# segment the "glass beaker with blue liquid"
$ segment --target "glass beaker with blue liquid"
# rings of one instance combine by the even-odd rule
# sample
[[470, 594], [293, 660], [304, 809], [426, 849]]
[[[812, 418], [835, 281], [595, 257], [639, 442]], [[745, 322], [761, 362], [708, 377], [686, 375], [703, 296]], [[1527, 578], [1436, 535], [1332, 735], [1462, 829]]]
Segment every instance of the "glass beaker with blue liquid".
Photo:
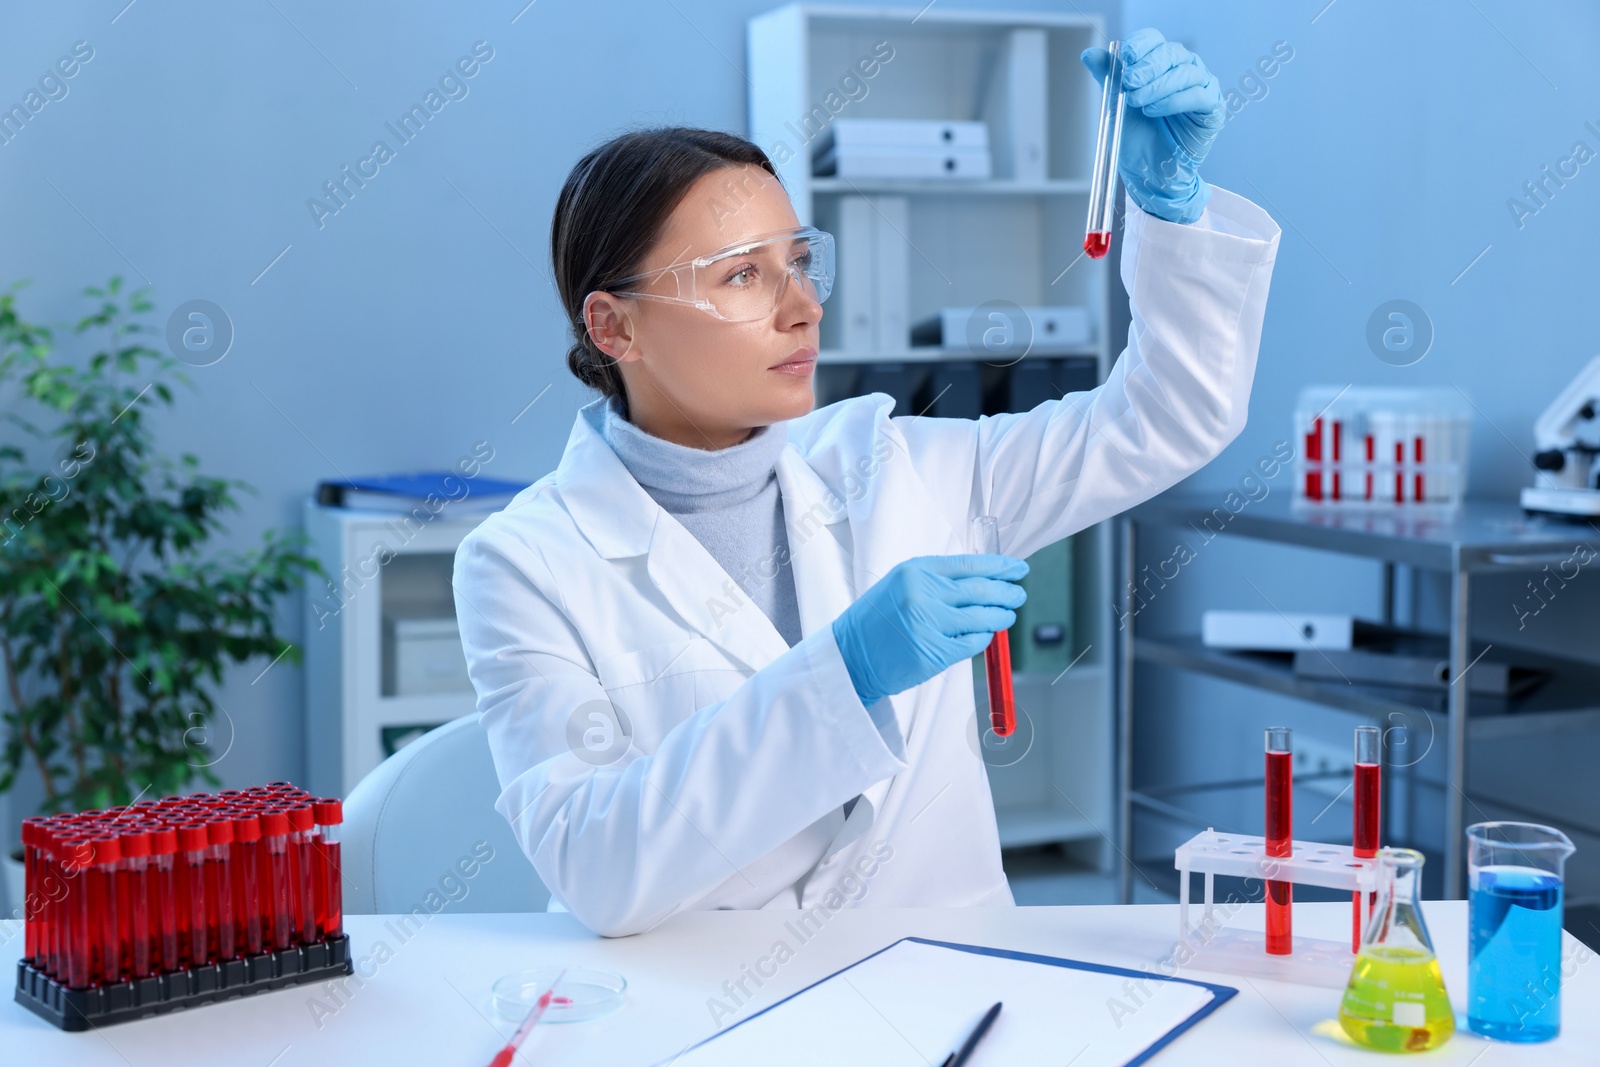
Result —
[[1468, 1009], [1468, 1029], [1485, 1037], [1514, 1042], [1538, 1042], [1552, 1039], [1559, 1034], [1564, 862], [1576, 849], [1568, 837], [1554, 828], [1524, 822], [1496, 821], [1468, 826], [1470, 947]]

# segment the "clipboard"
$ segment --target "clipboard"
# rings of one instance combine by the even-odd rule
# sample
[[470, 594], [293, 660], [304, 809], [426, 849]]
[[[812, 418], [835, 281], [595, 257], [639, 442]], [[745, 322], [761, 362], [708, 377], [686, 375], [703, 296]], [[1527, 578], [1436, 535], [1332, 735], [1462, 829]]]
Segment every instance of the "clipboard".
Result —
[[653, 1067], [729, 1067], [758, 1061], [766, 1067], [806, 1067], [818, 1063], [870, 1063], [883, 1067], [935, 1064], [959, 1044], [985, 1010], [998, 999], [1006, 1005], [972, 1056], [972, 1065], [1027, 1062], [1072, 1062], [1075, 1067], [1131, 1067], [1143, 1063], [1238, 993], [1236, 988], [1155, 973], [1043, 955], [906, 936], [659, 1062]]

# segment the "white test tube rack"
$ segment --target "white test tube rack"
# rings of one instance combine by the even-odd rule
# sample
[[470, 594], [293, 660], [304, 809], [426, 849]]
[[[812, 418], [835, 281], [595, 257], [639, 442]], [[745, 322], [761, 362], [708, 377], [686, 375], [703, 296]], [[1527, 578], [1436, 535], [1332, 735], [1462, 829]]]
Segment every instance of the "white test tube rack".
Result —
[[[1214, 878], [1219, 875], [1295, 883], [1361, 893], [1360, 924], [1364, 931], [1369, 917], [1369, 895], [1376, 890], [1377, 859], [1356, 857], [1351, 846], [1293, 840], [1291, 857], [1267, 856], [1264, 837], [1217, 833], [1210, 827], [1175, 849], [1175, 864], [1180, 876], [1179, 907], [1180, 938], [1174, 950], [1175, 958], [1196, 969], [1250, 975], [1342, 990], [1347, 984], [1355, 957], [1348, 939], [1336, 941], [1293, 935], [1291, 955], [1267, 954], [1264, 932], [1227, 928], [1214, 907]], [[1204, 875], [1204, 909], [1200, 922], [1192, 927], [1189, 920], [1191, 872]]]

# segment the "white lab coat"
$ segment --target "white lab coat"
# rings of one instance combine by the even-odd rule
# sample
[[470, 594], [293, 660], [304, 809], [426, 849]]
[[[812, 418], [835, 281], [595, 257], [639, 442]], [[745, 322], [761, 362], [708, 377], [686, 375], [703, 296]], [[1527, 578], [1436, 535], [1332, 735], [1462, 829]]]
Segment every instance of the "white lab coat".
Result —
[[[603, 936], [639, 933], [686, 909], [805, 909], [817, 924], [838, 907], [1011, 905], [984, 762], [977, 749], [972, 671], [966, 661], [880, 705], [882, 731], [855, 694], [830, 623], [896, 563], [915, 556], [966, 552], [970, 517], [997, 514], [1001, 552], [1021, 558], [1159, 493], [1214, 458], [1243, 428], [1279, 230], [1262, 209], [1219, 188], [1195, 225], [1165, 223], [1128, 204], [1121, 268], [1133, 315], [1128, 344], [1102, 386], [1021, 412], [971, 421], [891, 415], [893, 401], [880, 393], [844, 401], [791, 421], [776, 469], [804, 638], [792, 648], [689, 532], [650, 498], [580, 413], [558, 468], [483, 522], [458, 547], [453, 581], [462, 639], [502, 791], [496, 803], [560, 909]], [[847, 821], [840, 805], [861, 793]]]

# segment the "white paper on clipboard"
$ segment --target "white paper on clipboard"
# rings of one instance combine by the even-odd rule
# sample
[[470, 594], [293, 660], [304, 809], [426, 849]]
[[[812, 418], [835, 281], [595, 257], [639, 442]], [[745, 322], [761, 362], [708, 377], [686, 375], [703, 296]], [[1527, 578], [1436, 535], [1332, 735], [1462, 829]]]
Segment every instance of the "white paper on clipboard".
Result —
[[[1074, 1067], [1127, 1067], [1140, 1063], [1238, 992], [1228, 987], [1036, 955], [906, 937], [660, 1063], [656, 1067], [812, 1067], [817, 1064], [871, 1063], [876, 1067], [924, 1067], [944, 1061], [996, 1000], [1004, 1007], [970, 1059], [967, 1067], [1071, 1062]], [[1130, 994], [1127, 981], [1141, 982]]]

